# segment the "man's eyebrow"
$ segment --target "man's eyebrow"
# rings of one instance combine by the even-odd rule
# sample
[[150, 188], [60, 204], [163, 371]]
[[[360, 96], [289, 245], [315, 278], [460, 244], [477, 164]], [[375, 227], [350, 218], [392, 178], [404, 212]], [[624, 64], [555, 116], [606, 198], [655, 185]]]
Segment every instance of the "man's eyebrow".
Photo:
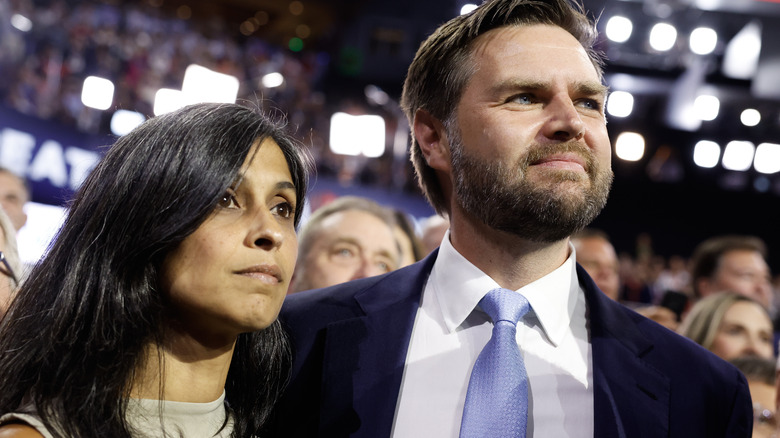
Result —
[[596, 82], [589, 81], [587, 82], [580, 82], [574, 85], [574, 90], [580, 94], [587, 95], [599, 95], [606, 96], [609, 91], [609, 87], [603, 84]]
[[[510, 79], [499, 83], [494, 87], [494, 91], [499, 92], [503, 92], [511, 90], [524, 90], [531, 91], [540, 90], [553, 87], [549, 82], [538, 80]], [[607, 95], [609, 88], [601, 83], [593, 81], [584, 81], [576, 83], [571, 87], [576, 93], [586, 95]]]
[[380, 256], [382, 256], [395, 261], [396, 261], [397, 264], [397, 260], [394, 260], [400, 258], [400, 247], [395, 256], [388, 251], [389, 250], [383, 249], [380, 250], [376, 253]]
[[328, 244], [331, 246], [339, 244], [348, 244], [356, 246], [361, 248], [362, 251], [362, 246], [359, 241], [355, 238], [350, 236], [337, 236]]
[[518, 79], [508, 79], [500, 82], [493, 87], [494, 91], [501, 92], [512, 90], [525, 90], [532, 91], [542, 89], [549, 87], [549, 84], [543, 81]]

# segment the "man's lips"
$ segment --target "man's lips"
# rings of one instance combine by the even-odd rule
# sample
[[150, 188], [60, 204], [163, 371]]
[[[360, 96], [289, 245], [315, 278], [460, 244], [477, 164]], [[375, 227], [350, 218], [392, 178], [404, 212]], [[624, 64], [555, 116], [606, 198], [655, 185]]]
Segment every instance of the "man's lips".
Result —
[[581, 172], [586, 172], [587, 161], [579, 154], [569, 152], [569, 153], [552, 154], [544, 157], [531, 163], [531, 166], [538, 166], [565, 170], [569, 170]]
[[266, 282], [275, 284], [283, 282], [281, 272], [278, 266], [262, 264], [263, 265], [255, 265], [235, 272], [236, 274], [245, 276]]

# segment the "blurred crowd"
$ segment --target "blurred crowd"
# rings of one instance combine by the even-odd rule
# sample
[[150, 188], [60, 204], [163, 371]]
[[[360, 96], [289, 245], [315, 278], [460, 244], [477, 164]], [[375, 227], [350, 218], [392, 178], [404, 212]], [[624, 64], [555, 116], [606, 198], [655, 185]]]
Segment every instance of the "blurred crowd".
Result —
[[[0, 4], [0, 76], [0, 104], [25, 114], [75, 127], [86, 133], [109, 133], [111, 110], [122, 109], [133, 110], [148, 116], [152, 116], [155, 93], [161, 88], [180, 89], [186, 68], [193, 63], [239, 79], [238, 102], [272, 111], [287, 119], [304, 143], [310, 147], [320, 174], [350, 181], [414, 188], [410, 166], [393, 165], [391, 153], [369, 162], [361, 157], [347, 157], [330, 153], [328, 146], [330, 115], [336, 110], [359, 114], [365, 112], [368, 105], [363, 99], [352, 99], [348, 96], [327, 97], [318, 87], [332, 62], [329, 53], [306, 50], [295, 52], [274, 45], [254, 36], [245, 37], [216, 16], [209, 20], [183, 19], [147, 2], [129, 2], [63, 1], [3, 0]], [[83, 106], [81, 99], [82, 84], [85, 78], [92, 75], [108, 79], [115, 84], [114, 103], [108, 112]], [[281, 73], [285, 79], [281, 85], [270, 88], [263, 86], [262, 77], [271, 72]], [[397, 117], [388, 115], [388, 141], [392, 142]], [[386, 115], [390, 112], [378, 105], [372, 112]], [[20, 23], [20, 16], [29, 19], [30, 23]]]
[[[13, 0], [0, 3], [1, 44], [0, 67], [6, 80], [0, 86], [3, 103], [23, 113], [76, 126], [89, 133], [100, 129], [104, 113], [86, 108], [80, 102], [81, 85], [86, 76], [95, 75], [111, 80], [116, 86], [114, 107], [134, 110], [148, 115], [152, 114], [155, 93], [162, 87], [180, 89], [186, 66], [196, 64], [238, 78], [241, 84], [239, 98], [295, 109], [289, 115], [295, 126], [313, 127], [323, 101], [309, 88], [319, 80], [328, 60], [306, 52], [294, 56], [257, 38], [245, 38], [240, 42], [227, 28], [223, 20], [182, 20], [144, 2], [125, 2], [120, 5], [87, 1], [71, 2], [56, 0], [49, 2], [34, 2], [30, 0]], [[260, 85], [261, 77], [270, 72], [281, 72], [285, 78], [283, 86], [267, 89]], [[31, 20], [29, 31], [22, 31], [12, 26], [11, 17], [17, 14]]]

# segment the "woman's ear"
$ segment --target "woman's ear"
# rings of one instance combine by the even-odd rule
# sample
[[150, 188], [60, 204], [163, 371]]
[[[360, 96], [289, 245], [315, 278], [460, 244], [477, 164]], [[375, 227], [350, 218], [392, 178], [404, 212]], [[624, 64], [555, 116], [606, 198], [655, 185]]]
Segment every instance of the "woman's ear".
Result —
[[450, 171], [450, 155], [449, 142], [442, 122], [423, 109], [418, 109], [415, 115], [413, 123], [413, 129], [415, 137], [422, 153], [428, 165], [435, 170], [446, 171]]

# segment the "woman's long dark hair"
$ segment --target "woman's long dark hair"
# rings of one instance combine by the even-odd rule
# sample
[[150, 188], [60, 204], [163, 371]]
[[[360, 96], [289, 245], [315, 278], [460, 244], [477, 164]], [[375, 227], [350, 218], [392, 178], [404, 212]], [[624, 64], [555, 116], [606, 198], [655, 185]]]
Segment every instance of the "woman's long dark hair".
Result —
[[[0, 414], [15, 411], [24, 403], [33, 403], [51, 432], [61, 431], [65, 436], [130, 436], [124, 415], [135, 372], [149, 343], [163, 345], [164, 297], [157, 285], [161, 262], [168, 253], [201, 225], [239, 174], [252, 145], [266, 138], [273, 138], [284, 153], [297, 191], [296, 226], [301, 218], [311, 159], [281, 127], [255, 110], [232, 104], [197, 104], [151, 119], [117, 141], [88, 177], [74, 199], [62, 229], [44, 259], [32, 271], [0, 325]], [[265, 330], [239, 335], [226, 383], [226, 400], [235, 415], [235, 437], [251, 436], [259, 431], [286, 381], [290, 353], [278, 321]]]

